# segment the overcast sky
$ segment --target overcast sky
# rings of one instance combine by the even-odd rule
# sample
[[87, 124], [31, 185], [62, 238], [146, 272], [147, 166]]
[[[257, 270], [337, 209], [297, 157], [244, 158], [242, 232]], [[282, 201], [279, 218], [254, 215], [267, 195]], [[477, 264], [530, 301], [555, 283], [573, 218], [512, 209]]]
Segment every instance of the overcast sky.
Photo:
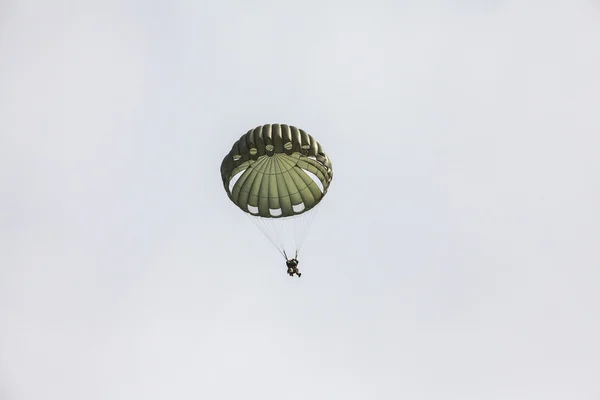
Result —
[[[340, 1], [22, 1], [0, 0], [0, 400], [126, 400], [219, 399], [302, 400], [600, 399], [600, 4], [595, 1]], [[278, 251], [226, 196], [219, 173], [220, 161], [243, 132], [266, 123], [287, 123], [303, 128], [319, 140], [333, 161], [334, 178], [300, 256], [301, 278], [290, 279]]]

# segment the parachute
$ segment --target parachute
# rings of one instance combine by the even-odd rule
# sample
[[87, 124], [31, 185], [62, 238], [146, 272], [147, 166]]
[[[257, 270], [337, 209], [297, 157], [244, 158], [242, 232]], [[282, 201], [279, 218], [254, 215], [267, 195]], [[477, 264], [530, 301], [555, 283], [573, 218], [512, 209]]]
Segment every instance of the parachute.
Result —
[[297, 256], [303, 245], [319, 205], [326, 194], [333, 177], [332, 164], [322, 147], [313, 137], [301, 129], [286, 124], [266, 124], [250, 130], [234, 143], [231, 150], [224, 158], [221, 165], [221, 174], [225, 191], [232, 202], [245, 213], [286, 259]]

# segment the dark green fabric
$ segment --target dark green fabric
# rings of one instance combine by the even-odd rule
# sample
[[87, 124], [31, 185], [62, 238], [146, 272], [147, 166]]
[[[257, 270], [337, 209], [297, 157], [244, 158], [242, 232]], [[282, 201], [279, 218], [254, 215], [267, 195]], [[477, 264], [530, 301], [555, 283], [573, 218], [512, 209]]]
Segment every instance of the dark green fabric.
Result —
[[[319, 143], [311, 136], [304, 131], [295, 127], [282, 124], [267, 124], [249, 131], [236, 142], [221, 164], [221, 173], [224, 187], [231, 201], [244, 211], [249, 212], [248, 206], [259, 207], [257, 215], [268, 218], [294, 216], [309, 210], [318, 204], [325, 195], [333, 177], [332, 164]], [[323, 185], [323, 194], [315, 182], [303, 170], [313, 173]], [[229, 193], [229, 184], [232, 177], [244, 171]], [[292, 207], [303, 203], [305, 208], [301, 211], [295, 212]], [[281, 215], [276, 216], [271, 215], [270, 209], [281, 209]]]

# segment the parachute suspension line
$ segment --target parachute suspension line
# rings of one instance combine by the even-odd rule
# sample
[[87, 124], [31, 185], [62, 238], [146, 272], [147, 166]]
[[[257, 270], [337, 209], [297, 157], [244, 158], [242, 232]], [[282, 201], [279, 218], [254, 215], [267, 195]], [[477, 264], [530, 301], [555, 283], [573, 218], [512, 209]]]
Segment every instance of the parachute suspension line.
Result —
[[294, 234], [296, 247], [296, 256], [299, 254], [304, 244], [309, 230], [317, 213], [319, 204], [317, 204], [314, 208], [302, 214], [299, 223], [295, 226], [295, 230]]
[[293, 254], [296, 259], [305, 242], [307, 235], [316, 213], [316, 209], [314, 208], [296, 216], [277, 218], [266, 218], [246, 213], [246, 216], [251, 219], [254, 224], [279, 252], [286, 260]]
[[246, 214], [263, 234], [278, 250], [287, 260], [287, 253], [292, 253], [295, 249], [292, 242], [294, 236], [294, 228], [298, 221], [298, 216], [279, 218], [266, 218], [248, 214]]
[[281, 238], [281, 236], [276, 234], [276, 232], [270, 232], [267, 225], [263, 223], [264, 219], [248, 214], [245, 214], [253, 223], [263, 234], [277, 249], [283, 256], [287, 258], [284, 251], [280, 241], [277, 240], [277, 238]]

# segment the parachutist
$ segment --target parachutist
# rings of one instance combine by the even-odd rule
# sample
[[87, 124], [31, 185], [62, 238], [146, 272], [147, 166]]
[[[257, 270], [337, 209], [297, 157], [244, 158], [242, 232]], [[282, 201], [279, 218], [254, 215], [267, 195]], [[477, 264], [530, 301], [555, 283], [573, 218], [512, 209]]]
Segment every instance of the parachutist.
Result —
[[290, 260], [286, 260], [287, 272], [289, 276], [293, 276], [295, 274], [299, 277], [301, 277], [301, 274], [298, 269], [297, 266], [299, 262], [296, 258], [294, 258]]

